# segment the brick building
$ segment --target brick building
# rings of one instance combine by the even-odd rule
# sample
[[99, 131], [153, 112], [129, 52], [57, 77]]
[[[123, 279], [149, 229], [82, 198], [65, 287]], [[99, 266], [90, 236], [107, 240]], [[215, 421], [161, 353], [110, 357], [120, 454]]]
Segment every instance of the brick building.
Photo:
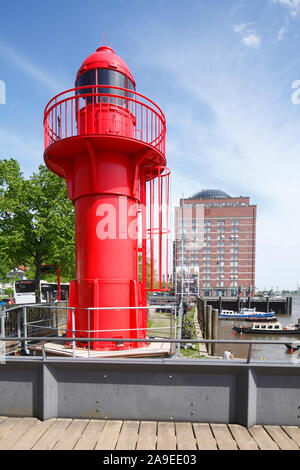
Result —
[[239, 295], [243, 296], [254, 295], [255, 289], [255, 251], [256, 229], [256, 205], [251, 205], [248, 197], [232, 197], [222, 191], [210, 189], [202, 191], [187, 199], [180, 200], [180, 207], [175, 207], [175, 234], [173, 266], [173, 272], [177, 293], [181, 288], [181, 249], [182, 205], [183, 207], [184, 237], [183, 254], [184, 292], [195, 293], [206, 296], [234, 296]]

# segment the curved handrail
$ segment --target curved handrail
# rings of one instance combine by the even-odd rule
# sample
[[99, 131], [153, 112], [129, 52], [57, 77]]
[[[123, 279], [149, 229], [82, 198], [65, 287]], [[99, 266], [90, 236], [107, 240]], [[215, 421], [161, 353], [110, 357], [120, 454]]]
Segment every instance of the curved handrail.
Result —
[[[113, 122], [113, 114], [117, 109], [122, 109], [128, 112], [127, 116], [123, 115], [123, 120], [120, 125], [116, 134], [122, 137], [129, 137], [126, 132], [126, 126], [130, 119], [132, 119], [131, 126], [134, 135], [130, 137], [134, 139], [148, 144], [165, 154], [165, 144], [166, 122], [165, 117], [162, 111], [153, 101], [138, 93], [132, 90], [115, 86], [101, 85], [87, 85], [80, 87], [76, 87], [60, 93], [50, 100], [47, 105], [44, 112], [45, 150], [52, 144], [65, 138], [81, 135], [102, 135], [106, 133], [98, 129], [95, 132], [94, 115], [85, 118], [85, 125], [78, 123], [79, 114], [83, 109], [95, 110], [97, 107], [97, 118], [100, 123], [102, 118], [107, 118], [107, 105], [116, 107], [111, 109]], [[86, 122], [92, 118], [93, 130]]]

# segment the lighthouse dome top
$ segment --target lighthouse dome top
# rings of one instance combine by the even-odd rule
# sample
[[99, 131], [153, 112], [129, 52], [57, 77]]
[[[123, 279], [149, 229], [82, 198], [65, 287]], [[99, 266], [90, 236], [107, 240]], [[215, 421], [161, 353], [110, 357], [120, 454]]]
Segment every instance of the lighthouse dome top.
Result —
[[123, 74], [133, 83], [135, 88], [135, 82], [133, 77], [130, 71], [128, 66], [124, 60], [115, 53], [113, 49], [107, 46], [101, 46], [93, 53], [85, 59], [80, 68], [77, 74], [76, 79], [76, 84], [80, 76], [92, 69], [108, 69], [116, 71]]

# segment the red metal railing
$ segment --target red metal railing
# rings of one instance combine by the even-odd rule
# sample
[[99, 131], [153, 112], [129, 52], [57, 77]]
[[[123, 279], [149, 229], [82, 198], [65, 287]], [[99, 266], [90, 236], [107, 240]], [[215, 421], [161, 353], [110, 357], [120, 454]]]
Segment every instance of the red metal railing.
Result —
[[[144, 193], [142, 198], [144, 202], [142, 214], [142, 248], [139, 250], [142, 255], [142, 282], [144, 291], [169, 291], [169, 268], [168, 264], [169, 260], [169, 239], [170, 233], [169, 210], [169, 198], [170, 180], [169, 182], [170, 170], [166, 167], [158, 166], [147, 168], [146, 166], [144, 170], [148, 180], [145, 179]], [[154, 262], [157, 261], [157, 266]]]
[[166, 123], [164, 114], [155, 103], [137, 92], [123, 88], [105, 85], [94, 86], [88, 85], [67, 90], [57, 95], [47, 104], [44, 114], [44, 139], [45, 149], [59, 140], [82, 135], [112, 135], [134, 139], [150, 145], [165, 155], [165, 141]]

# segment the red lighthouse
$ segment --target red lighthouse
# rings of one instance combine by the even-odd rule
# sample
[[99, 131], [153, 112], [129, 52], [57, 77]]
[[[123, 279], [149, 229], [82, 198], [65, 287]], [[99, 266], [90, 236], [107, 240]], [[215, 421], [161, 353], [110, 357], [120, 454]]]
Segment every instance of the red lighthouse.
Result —
[[[146, 338], [147, 316], [147, 290], [168, 290], [168, 231], [169, 171], [166, 167], [165, 148], [165, 118], [160, 108], [152, 101], [136, 92], [134, 79], [127, 65], [111, 48], [105, 46], [99, 48], [84, 61], [77, 74], [75, 87], [56, 96], [47, 105], [44, 116], [45, 146], [44, 160], [49, 169], [65, 179], [69, 196], [75, 208], [76, 258], [76, 280], [71, 282], [69, 305], [75, 313], [75, 337], [116, 338], [120, 341], [96, 341], [90, 343], [93, 349], [137, 348], [138, 343], [128, 341], [120, 342], [121, 338]], [[69, 315], [68, 330], [74, 329]], [[158, 265], [154, 267], [154, 257], [158, 258]], [[162, 283], [164, 270], [166, 284]], [[84, 342], [78, 346], [87, 347]]]

